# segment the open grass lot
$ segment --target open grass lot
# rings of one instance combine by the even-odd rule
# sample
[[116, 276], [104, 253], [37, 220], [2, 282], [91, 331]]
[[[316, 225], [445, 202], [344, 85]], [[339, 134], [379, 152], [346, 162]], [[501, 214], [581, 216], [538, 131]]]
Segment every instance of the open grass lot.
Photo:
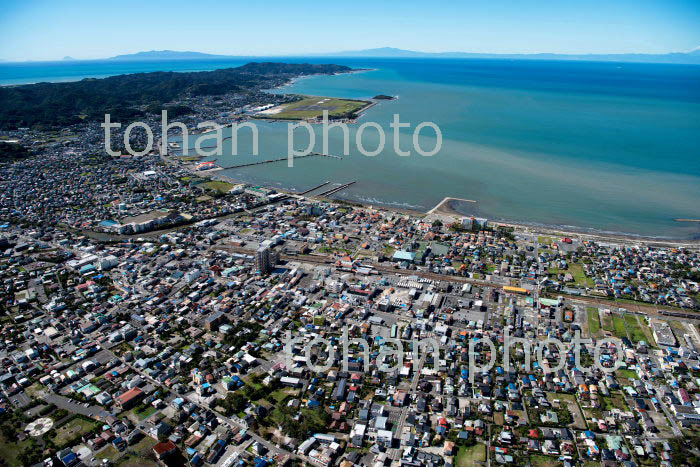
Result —
[[108, 459], [112, 460], [118, 457], [119, 452], [113, 446], [109, 445], [98, 452], [95, 456], [98, 459]]
[[152, 438], [148, 436], [144, 436], [139, 442], [130, 447], [129, 447], [128, 451], [135, 453], [143, 457], [148, 457], [152, 456], [152, 447], [158, 442]]
[[592, 278], [588, 277], [585, 273], [583, 269], [583, 265], [579, 263], [574, 263], [569, 265], [569, 272], [573, 275], [575, 283], [580, 286], [585, 287], [593, 287], [595, 284]]
[[597, 336], [601, 334], [600, 332], [601, 326], [599, 314], [597, 308], [593, 307], [587, 307], [588, 320], [589, 332], [591, 336]]
[[620, 338], [627, 337], [627, 332], [624, 318], [621, 316], [616, 314], [612, 316], [613, 322], [613, 331], [616, 337]]
[[497, 425], [502, 426], [504, 425], [504, 414], [501, 412], [495, 412], [493, 416], [494, 423]]
[[114, 447], [108, 446], [94, 456], [99, 459], [109, 459], [115, 466], [138, 467], [154, 467], [158, 466], [155, 456], [152, 451], [152, 447], [158, 442], [148, 436], [144, 436], [137, 444], [128, 447], [126, 451], [122, 452], [117, 451]]
[[230, 191], [234, 185], [230, 183], [223, 181], [208, 181], [210, 182], [202, 183], [202, 187], [209, 190], [214, 191], [221, 193], [226, 193]]
[[472, 467], [475, 462], [486, 462], [486, 445], [478, 443], [470, 447], [460, 446], [455, 462], [457, 467]]
[[54, 438], [54, 443], [61, 448], [71, 441], [84, 434], [100, 426], [99, 422], [80, 417], [76, 417], [71, 419], [66, 423], [57, 428], [56, 429], [56, 434]]
[[637, 317], [640, 324], [640, 327], [646, 337], [647, 344], [651, 347], [657, 347], [656, 342], [653, 336], [651, 329], [643, 317]]
[[317, 249], [320, 253], [333, 254], [349, 255], [353, 253], [350, 249], [333, 247], [324, 246]]
[[617, 408], [623, 410], [628, 410], [629, 408], [624, 398], [621, 394], [617, 393], [613, 393], [611, 396], [607, 397], [606, 396], [600, 397], [601, 408], [608, 411]]
[[325, 323], [325, 317], [323, 316], [315, 316], [313, 320], [314, 324], [316, 325], [323, 326]]
[[533, 467], [549, 467], [560, 466], [564, 464], [555, 457], [552, 457], [539, 454], [534, 454], [530, 456], [530, 465]]
[[645, 341], [649, 344], [648, 338], [642, 327], [647, 325], [641, 324], [639, 320], [637, 315], [630, 314], [626, 314], [624, 318], [629, 337], [631, 341], [635, 344], [641, 341]]
[[308, 96], [298, 101], [287, 104], [284, 104], [264, 113], [255, 115], [258, 118], [265, 118], [291, 120], [300, 120], [313, 119], [322, 117], [324, 110], [328, 110], [329, 118], [351, 118], [359, 111], [370, 104], [366, 101], [312, 96]]
[[275, 391], [270, 394], [271, 395], [266, 396], [266, 399], [275, 401], [278, 404], [285, 400], [287, 397], [294, 396], [298, 394], [298, 390], [291, 388], [283, 388]]
[[639, 379], [638, 375], [637, 375], [636, 371], [629, 369], [621, 369], [619, 370], [618, 371], [618, 375], [625, 378], [629, 380], [634, 380]]
[[154, 407], [150, 405], [149, 405], [140, 410], [135, 410], [134, 412], [138, 417], [140, 420], [144, 420], [157, 411], [158, 410]]
[[573, 284], [579, 287], [593, 287], [595, 284], [593, 280], [585, 274], [584, 270], [582, 265], [577, 263], [572, 263], [568, 265], [568, 269], [552, 268], [549, 269], [549, 273], [554, 275], [563, 274], [570, 274], [573, 278]]
[[604, 313], [600, 312], [601, 318], [601, 322], [603, 330], [610, 332], [614, 332], [614, 326], [612, 316], [610, 313]]
[[125, 353], [133, 351], [133, 347], [126, 342], [122, 342], [117, 345], [111, 348], [111, 351], [115, 353], [118, 357]]

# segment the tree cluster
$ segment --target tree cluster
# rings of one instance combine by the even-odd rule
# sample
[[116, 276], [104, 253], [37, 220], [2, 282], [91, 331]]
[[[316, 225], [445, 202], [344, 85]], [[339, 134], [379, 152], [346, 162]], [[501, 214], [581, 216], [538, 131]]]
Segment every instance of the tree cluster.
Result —
[[[252, 62], [240, 67], [201, 72], [157, 72], [120, 75], [101, 79], [87, 78], [77, 82], [57, 83], [41, 83], [17, 86], [0, 87], [0, 129], [14, 129], [20, 127], [49, 127], [66, 126], [79, 123], [85, 119], [103, 119], [105, 113], [110, 113], [113, 121], [126, 121], [135, 119], [147, 112], [152, 113], [164, 104], [184, 98], [219, 95], [235, 92], [247, 92], [267, 89], [292, 77], [304, 75], [348, 71], [348, 67], [336, 65], [307, 64], [263, 63]], [[186, 106], [177, 106], [172, 109], [177, 113], [190, 112]]]

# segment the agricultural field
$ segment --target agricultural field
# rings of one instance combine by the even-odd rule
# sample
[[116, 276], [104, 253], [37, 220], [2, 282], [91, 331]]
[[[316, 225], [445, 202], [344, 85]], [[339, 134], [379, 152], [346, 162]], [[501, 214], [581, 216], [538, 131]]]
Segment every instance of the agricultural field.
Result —
[[328, 111], [329, 119], [354, 118], [358, 112], [371, 104], [367, 101], [344, 99], [325, 97], [307, 96], [298, 101], [282, 105], [257, 113], [256, 118], [276, 119], [287, 120], [308, 120], [321, 118], [324, 110]]

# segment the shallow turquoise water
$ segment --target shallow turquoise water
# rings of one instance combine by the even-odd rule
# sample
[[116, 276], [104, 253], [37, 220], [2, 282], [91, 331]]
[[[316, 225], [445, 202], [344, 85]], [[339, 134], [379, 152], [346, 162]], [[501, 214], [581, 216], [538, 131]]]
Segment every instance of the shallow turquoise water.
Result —
[[[365, 99], [381, 93], [400, 96], [398, 100], [382, 102], [370, 110], [350, 128], [351, 153], [343, 160], [312, 158], [297, 160], [292, 169], [280, 162], [224, 172], [229, 176], [251, 182], [303, 190], [328, 180], [335, 183], [358, 182], [338, 195], [344, 198], [393, 206], [428, 210], [446, 196], [477, 200], [464, 206], [465, 211], [495, 219], [675, 238], [700, 238], [700, 224], [675, 222], [675, 218], [700, 218], [700, 67], [677, 65], [487, 60], [275, 58], [280, 61], [305, 61], [338, 63], [373, 70], [349, 75], [309, 77], [278, 91]], [[34, 64], [14, 69], [11, 64], [0, 64], [0, 83], [64, 79], [138, 71], [211, 69], [241, 64], [235, 61], [190, 61], [100, 65], [100, 61], [43, 66]], [[440, 127], [444, 139], [441, 151], [431, 158], [414, 153], [405, 158], [394, 154], [391, 121], [395, 112], [412, 127], [401, 131], [400, 148], [411, 149], [413, 128], [422, 121], [432, 121]], [[259, 122], [260, 160], [287, 155], [287, 124]], [[381, 124], [386, 133], [386, 149], [374, 158], [361, 155], [355, 148], [356, 127], [369, 120]], [[219, 159], [223, 166], [253, 160], [247, 130], [242, 130], [238, 156], [231, 156], [230, 140]], [[343, 148], [341, 131], [330, 131], [330, 153], [339, 154]], [[377, 134], [369, 128], [362, 139], [368, 149], [377, 147]], [[425, 129], [419, 143], [428, 150], [435, 138]], [[317, 126], [315, 151], [321, 149], [321, 130]], [[307, 146], [301, 131], [296, 138], [296, 147]]]
[[[586, 64], [424, 60], [359, 63], [377, 70], [348, 75], [310, 77], [279, 91], [366, 99], [380, 93], [399, 95], [399, 100], [383, 102], [368, 111], [350, 130], [351, 153], [344, 161], [311, 158], [297, 161], [293, 169], [281, 163], [228, 171], [229, 176], [260, 183], [304, 189], [327, 180], [340, 183], [357, 180], [354, 186], [338, 194], [343, 198], [425, 210], [429, 209], [446, 196], [476, 200], [463, 206], [464, 210], [496, 219], [654, 236], [692, 238], [700, 232], [699, 224], [675, 222], [675, 218], [700, 218], [700, 164], [697, 144], [700, 140], [700, 67], [672, 67], [653, 65]], [[431, 158], [412, 153], [409, 157], [398, 157], [393, 150], [392, 129], [388, 126], [395, 112], [412, 127], [401, 132], [401, 150], [411, 148], [412, 130], [420, 121], [433, 121], [442, 129], [443, 149]], [[380, 155], [370, 158], [353, 149], [356, 126], [367, 121], [379, 122], [386, 131], [386, 147]], [[260, 124], [261, 158], [286, 154], [286, 124]], [[330, 153], [342, 152], [342, 133], [330, 132]], [[377, 147], [376, 134], [369, 129], [363, 134], [368, 149]], [[426, 149], [432, 148], [433, 135], [426, 129], [419, 140]], [[320, 128], [316, 127], [316, 151], [321, 147]], [[297, 147], [306, 147], [302, 130]]]

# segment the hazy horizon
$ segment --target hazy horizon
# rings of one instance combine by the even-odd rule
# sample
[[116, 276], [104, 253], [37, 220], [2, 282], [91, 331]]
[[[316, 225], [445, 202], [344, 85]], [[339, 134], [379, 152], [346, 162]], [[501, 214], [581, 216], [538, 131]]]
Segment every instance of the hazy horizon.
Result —
[[233, 55], [220, 53], [204, 52], [197, 50], [173, 50], [169, 49], [157, 50], [150, 50], [146, 49], [132, 52], [119, 53], [111, 56], [83, 58], [79, 58], [72, 55], [43, 59], [33, 59], [17, 60], [0, 58], [0, 62], [9, 63], [16, 63], [76, 61], [94, 61], [107, 60], [141, 54], [169, 52], [176, 54], [186, 54], [190, 53], [217, 56], [224, 58], [270, 58], [327, 56], [332, 57], [336, 54], [340, 56], [350, 54], [360, 57], [362, 52], [372, 52], [386, 49], [419, 54], [426, 54], [445, 55], [449, 58], [450, 54], [468, 54], [501, 55], [505, 56], [516, 55], [530, 56], [541, 55], [579, 56], [620, 55], [648, 55], [689, 54], [700, 50], [700, 46], [689, 50], [683, 50], [663, 52], [618, 52], [598, 53], [594, 52], [566, 53], [545, 51], [537, 52], [490, 52], [486, 51], [478, 52], [466, 50], [446, 50], [430, 52], [422, 50], [416, 50], [390, 46], [380, 46], [366, 49], [344, 50], [338, 50], [300, 54], [295, 54]]

